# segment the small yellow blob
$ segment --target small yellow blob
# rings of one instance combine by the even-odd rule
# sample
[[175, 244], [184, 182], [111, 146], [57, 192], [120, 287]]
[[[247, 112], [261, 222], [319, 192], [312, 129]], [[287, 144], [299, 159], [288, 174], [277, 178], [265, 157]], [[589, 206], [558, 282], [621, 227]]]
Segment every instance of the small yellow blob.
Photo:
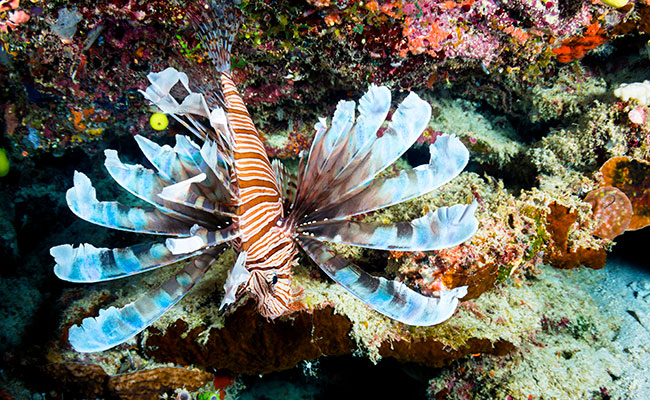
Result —
[[149, 121], [151, 126], [154, 130], [159, 130], [157, 131], [164, 130], [168, 125], [168, 119], [166, 115], [162, 113], [156, 113], [152, 114]]
[[3, 177], [7, 175], [9, 171], [10, 167], [10, 163], [8, 158], [4, 149], [0, 149], [0, 177]]
[[628, 4], [629, 1], [627, 0], [602, 0], [602, 2], [608, 5], [616, 8], [620, 8]]

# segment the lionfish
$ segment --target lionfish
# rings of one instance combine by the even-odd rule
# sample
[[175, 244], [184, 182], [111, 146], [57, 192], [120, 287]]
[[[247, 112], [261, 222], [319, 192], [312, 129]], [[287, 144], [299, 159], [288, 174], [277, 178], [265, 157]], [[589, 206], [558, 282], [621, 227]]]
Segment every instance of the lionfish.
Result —
[[[410, 222], [387, 224], [350, 219], [427, 193], [452, 179], [464, 169], [470, 155], [458, 138], [442, 134], [430, 147], [430, 163], [390, 176], [377, 176], [412, 146], [428, 123], [432, 107], [414, 93], [408, 94], [385, 124], [391, 105], [391, 93], [386, 87], [371, 85], [356, 107], [354, 101], [340, 101], [330, 122], [320, 117], [308, 155], [300, 158], [297, 176], [292, 176], [277, 160], [271, 163], [245, 105], [237, 91], [230, 72], [230, 49], [237, 25], [215, 0], [211, 0], [201, 15], [208, 20], [194, 25], [220, 77], [220, 88], [196, 93], [190, 88], [188, 75], [173, 68], [147, 75], [150, 84], [142, 95], [200, 139], [201, 146], [185, 135], [177, 135], [175, 146], [160, 146], [140, 134], [134, 140], [156, 170], [122, 163], [114, 150], [105, 150], [105, 167], [116, 183], [149, 205], [129, 206], [116, 202], [98, 201], [90, 179], [81, 172], [74, 171], [74, 186], [65, 193], [68, 206], [79, 218], [108, 228], [167, 237], [164, 241], [112, 249], [95, 247], [90, 244], [54, 246], [50, 251], [56, 262], [54, 273], [61, 279], [74, 282], [97, 282], [121, 278], [185, 260], [184, 268], [159, 287], [121, 308], [109, 307], [69, 328], [69, 343], [79, 352], [99, 352], [123, 343], [146, 328], [182, 298], [206, 272], [229, 246], [239, 253], [226, 281], [221, 307], [232, 304], [247, 291], [256, 298], [260, 315], [273, 319], [294, 309], [300, 294], [292, 289], [292, 270], [300, 247], [328, 276], [375, 311], [406, 324], [424, 326], [442, 323], [454, 313], [460, 298], [466, 294], [466, 287], [441, 290], [428, 298], [400, 282], [371, 275], [331, 250], [324, 241], [384, 250], [411, 251], [436, 250], [455, 246], [472, 237], [479, 224], [474, 215], [476, 203], [440, 208]], [[172, 93], [187, 92], [180, 103]]]

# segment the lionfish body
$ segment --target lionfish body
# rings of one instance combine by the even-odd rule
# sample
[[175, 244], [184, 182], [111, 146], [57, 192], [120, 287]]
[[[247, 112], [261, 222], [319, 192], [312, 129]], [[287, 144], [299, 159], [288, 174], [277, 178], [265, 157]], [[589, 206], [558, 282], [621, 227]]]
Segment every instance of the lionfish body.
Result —
[[[324, 241], [385, 250], [419, 251], [434, 250], [455, 246], [470, 238], [479, 226], [473, 214], [477, 204], [443, 207], [411, 222], [386, 224], [352, 221], [350, 217], [390, 206], [429, 192], [456, 176], [466, 165], [469, 153], [458, 139], [443, 134], [430, 148], [431, 162], [391, 177], [376, 176], [396, 160], [416, 141], [430, 119], [431, 107], [414, 93], [409, 94], [385, 125], [391, 102], [389, 89], [372, 85], [360, 101], [355, 116], [355, 102], [341, 100], [329, 125], [324, 118], [316, 124], [314, 142], [306, 159], [301, 159], [297, 177], [292, 179], [278, 162], [270, 163], [260, 138], [229, 73], [229, 51], [233, 33], [218, 29], [231, 22], [214, 0], [209, 5], [212, 20], [199, 26], [203, 42], [220, 75], [221, 87], [216, 93], [201, 93], [191, 90], [187, 75], [172, 68], [147, 76], [151, 84], [143, 94], [163, 112], [172, 116], [203, 142], [200, 146], [186, 136], [176, 135], [176, 146], [160, 146], [142, 136], [136, 136], [137, 144], [156, 170], [121, 163], [115, 151], [107, 149], [105, 166], [113, 178], [125, 189], [150, 205], [141, 207], [98, 201], [89, 178], [75, 171], [74, 185], [65, 196], [70, 209], [81, 218], [104, 227], [168, 237], [162, 242], [141, 244], [119, 249], [96, 248], [89, 244], [56, 246], [50, 250], [56, 261], [55, 272], [61, 279], [76, 282], [95, 282], [125, 277], [184, 260], [189, 260], [177, 274], [153, 291], [121, 308], [111, 307], [69, 329], [69, 341], [78, 352], [102, 351], [124, 342], [149, 326], [187, 293], [228, 246], [239, 253], [224, 286], [222, 306], [234, 303], [243, 292], [249, 292], [257, 298], [259, 312], [270, 320], [290, 311], [299, 294], [293, 292], [291, 270], [300, 247], [327, 275], [374, 310], [409, 325], [434, 325], [451, 317], [467, 287], [442, 290], [432, 297], [423, 296], [401, 283], [370, 275], [324, 245]], [[180, 85], [188, 93], [180, 103], [169, 92]]]
[[240, 240], [240, 250], [246, 254], [245, 267], [251, 274], [248, 285], [258, 298], [259, 309], [262, 315], [269, 317], [281, 316], [289, 307], [291, 300], [291, 271], [292, 261], [296, 253], [296, 246], [287, 229], [277, 225], [284, 214], [280, 188], [259, 135], [235, 86], [227, 71], [222, 71], [222, 85], [228, 121], [233, 136], [234, 174], [238, 183], [239, 197], [239, 206], [236, 219], [241, 233]]

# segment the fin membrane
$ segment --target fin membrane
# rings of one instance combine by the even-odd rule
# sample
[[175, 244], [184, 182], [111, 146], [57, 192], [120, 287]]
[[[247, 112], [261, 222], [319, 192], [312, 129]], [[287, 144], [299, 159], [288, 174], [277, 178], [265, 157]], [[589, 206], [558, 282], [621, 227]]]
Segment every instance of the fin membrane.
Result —
[[338, 220], [327, 222], [310, 224], [297, 228], [300, 234], [320, 240], [384, 250], [417, 251], [425, 251], [438, 250], [455, 246], [472, 237], [478, 228], [478, 221], [473, 214], [478, 204], [475, 202], [470, 205], [455, 205], [451, 207], [442, 207], [410, 222], [402, 222], [391, 224], [372, 223], [343, 220]]
[[96, 352], [103, 351], [118, 345], [133, 337], [152, 323], [181, 299], [205, 273], [216, 258], [211, 254], [202, 254], [190, 262], [179, 272], [158, 288], [148, 293], [135, 301], [120, 308], [112, 307], [100, 311], [98, 317], [90, 317], [83, 320], [81, 325], [72, 326], [69, 330], [69, 342], [77, 352]]
[[50, 248], [50, 254], [55, 258], [56, 264], [53, 271], [60, 279], [72, 282], [86, 283], [110, 280], [124, 277], [144, 272], [180, 261], [196, 254], [193, 253], [175, 255], [171, 253], [165, 245], [161, 243], [138, 244], [130, 247], [113, 249], [103, 248], [97, 248], [87, 243], [76, 247], [66, 244]]
[[325, 244], [313, 239], [299, 237], [298, 241], [301, 246], [326, 274], [357, 298], [376, 311], [398, 321], [408, 325], [421, 326], [430, 326], [443, 322], [451, 317], [459, 304], [459, 298], [465, 296], [467, 292], [467, 286], [437, 292], [438, 297], [430, 297], [424, 296], [414, 291], [402, 283], [370, 275], [331, 250]]
[[116, 202], [99, 202], [96, 197], [96, 192], [90, 180], [85, 174], [75, 171], [74, 176], [74, 186], [67, 191], [66, 198], [69, 208], [79, 217], [89, 222], [102, 226], [115, 229], [150, 234], [165, 234], [177, 236], [188, 236], [191, 224], [170, 217], [154, 207], [136, 207], [126, 206]]
[[441, 135], [430, 147], [431, 158], [429, 164], [419, 166], [410, 170], [402, 171], [395, 177], [379, 178], [372, 181], [360, 191], [329, 204], [310, 214], [302, 221], [321, 221], [325, 219], [337, 219], [369, 212], [403, 202], [432, 191], [456, 177], [465, 167], [469, 158], [469, 152], [458, 138], [448, 135]]

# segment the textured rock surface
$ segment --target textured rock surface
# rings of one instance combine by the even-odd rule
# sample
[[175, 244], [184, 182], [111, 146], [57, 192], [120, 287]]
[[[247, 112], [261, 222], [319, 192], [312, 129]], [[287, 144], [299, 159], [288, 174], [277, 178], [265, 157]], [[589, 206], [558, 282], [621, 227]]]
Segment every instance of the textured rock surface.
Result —
[[435, 338], [430, 337], [423, 340], [411, 342], [402, 341], [391, 343], [383, 343], [379, 350], [383, 357], [393, 357], [404, 362], [414, 362], [423, 365], [435, 367], [441, 367], [446, 366], [457, 360], [472, 354], [488, 354], [502, 356], [515, 349], [514, 344], [505, 340], [491, 341], [487, 339], [470, 338], [464, 346], [453, 350], [446, 348], [445, 344], [435, 340]]
[[290, 317], [268, 322], [259, 315], [252, 300], [225, 318], [223, 329], [211, 329], [204, 338], [197, 338], [207, 328], [199, 326], [188, 330], [188, 323], [179, 319], [163, 332], [151, 327], [143, 346], [147, 355], [160, 362], [172, 362], [184, 365], [194, 364], [234, 373], [261, 374], [291, 368], [303, 360], [315, 359], [323, 355], [338, 355], [350, 353], [354, 347], [354, 343], [349, 334], [352, 325], [349, 319], [341, 315], [335, 315], [332, 308], [294, 313]]
[[55, 382], [54, 386], [62, 392], [78, 396], [84, 396], [88, 398], [117, 398], [123, 400], [158, 400], [163, 393], [172, 392], [177, 388], [184, 387], [189, 390], [193, 391], [206, 385], [214, 378], [212, 374], [202, 371], [176, 367], [162, 367], [114, 375], [107, 374], [101, 366], [95, 364], [63, 362], [49, 365], [45, 367], [46, 372]]
[[[197, 340], [198, 335], [206, 328], [198, 327], [189, 330], [186, 322], [178, 320], [164, 332], [151, 328], [144, 344], [146, 354], [158, 362], [171, 362], [183, 365], [192, 364], [232, 373], [261, 374], [292, 368], [303, 360], [315, 359], [325, 355], [339, 355], [350, 354], [357, 348], [350, 335], [352, 323], [347, 317], [335, 314], [332, 306], [309, 312], [303, 311], [292, 314], [289, 318], [268, 322], [255, 313], [254, 305], [250, 302], [226, 318], [225, 325], [223, 329], [211, 329], [205, 340]], [[399, 361], [414, 362], [428, 366], [443, 366], [469, 354], [479, 353], [504, 354], [513, 349], [513, 344], [504, 340], [470, 339], [460, 348], [453, 350], [433, 336], [411, 341], [386, 341], [378, 348], [381, 356], [394, 358]]]
[[606, 251], [602, 248], [587, 248], [583, 247], [571, 248], [569, 240], [569, 230], [577, 219], [577, 213], [562, 205], [554, 203], [550, 205], [551, 212], [547, 217], [547, 229], [551, 235], [552, 245], [548, 254], [545, 254], [545, 261], [557, 268], [561, 268], [565, 269], [572, 268], [582, 265], [596, 269], [604, 268], [606, 261]]

